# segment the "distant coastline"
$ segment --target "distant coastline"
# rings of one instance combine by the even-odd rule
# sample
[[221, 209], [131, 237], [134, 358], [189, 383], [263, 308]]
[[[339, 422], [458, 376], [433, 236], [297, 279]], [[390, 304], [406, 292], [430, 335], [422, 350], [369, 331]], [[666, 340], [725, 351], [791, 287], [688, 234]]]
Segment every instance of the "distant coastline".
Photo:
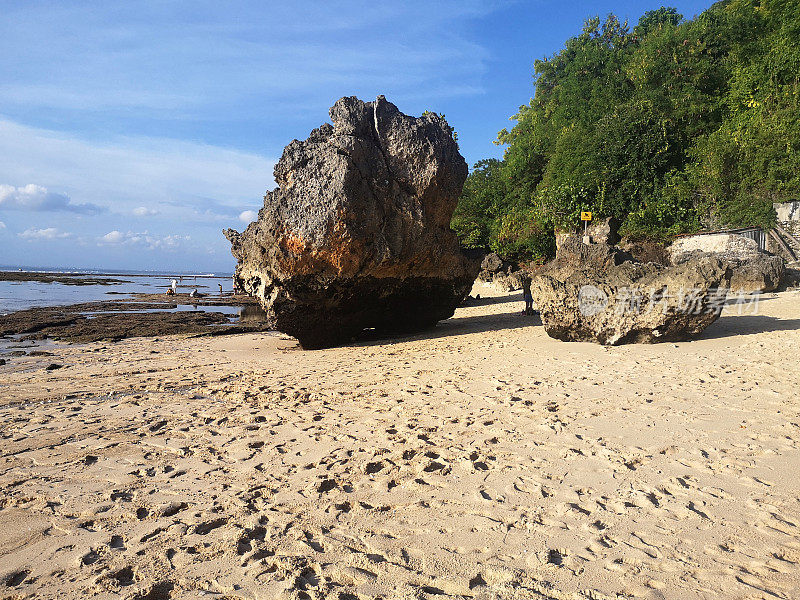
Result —
[[64, 306], [105, 301], [112, 295], [119, 299], [132, 297], [137, 294], [164, 294], [170, 286], [173, 279], [177, 280], [177, 288], [186, 294], [196, 289], [205, 294], [216, 293], [221, 290], [232, 292], [232, 274], [219, 275], [210, 273], [184, 273], [173, 271], [156, 272], [128, 271], [119, 269], [99, 270], [0, 268], [0, 315], [33, 308]]
[[185, 271], [175, 270], [143, 270], [86, 268], [14, 265], [0, 265], [0, 277], [10, 274], [25, 273], [47, 275], [92, 276], [161, 277], [191, 277], [224, 278], [233, 276], [233, 272], [206, 270]]
[[54, 283], [59, 283], [65, 285], [112, 285], [120, 283], [125, 283], [123, 280], [106, 277], [102, 277], [81, 273], [73, 273], [42, 271], [29, 271], [19, 270], [17, 271], [0, 271], [0, 281], [23, 282]]

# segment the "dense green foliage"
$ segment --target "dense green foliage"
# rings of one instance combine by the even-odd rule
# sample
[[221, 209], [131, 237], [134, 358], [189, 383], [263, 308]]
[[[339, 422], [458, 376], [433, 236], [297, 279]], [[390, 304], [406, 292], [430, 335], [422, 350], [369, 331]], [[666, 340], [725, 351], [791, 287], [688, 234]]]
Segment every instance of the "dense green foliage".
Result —
[[580, 36], [569, 39], [561, 51], [548, 59], [535, 61], [535, 97], [513, 117], [517, 125], [498, 134], [498, 142], [507, 145], [503, 160], [480, 161], [470, 175], [452, 223], [465, 246], [490, 248], [508, 256], [543, 257], [552, 253], [553, 230], [577, 227], [580, 210], [592, 210], [598, 217], [613, 216], [623, 221], [623, 233], [633, 238], [660, 238], [705, 227], [769, 225], [775, 220], [771, 203], [800, 197], [800, 3], [795, 0], [724, 0], [692, 20], [684, 20], [673, 7], [647, 12], [632, 29], [612, 15], [587, 20]]

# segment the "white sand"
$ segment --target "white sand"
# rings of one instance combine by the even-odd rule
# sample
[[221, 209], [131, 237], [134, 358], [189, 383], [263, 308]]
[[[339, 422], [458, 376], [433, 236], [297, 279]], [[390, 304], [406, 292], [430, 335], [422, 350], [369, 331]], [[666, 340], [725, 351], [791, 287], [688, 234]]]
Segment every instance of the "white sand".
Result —
[[[518, 315], [522, 303], [505, 301], [465, 308], [430, 334], [314, 352], [299, 351], [293, 340], [274, 335], [203, 338], [133, 339], [114, 344], [56, 347], [54, 357], [16, 359], [0, 369], [0, 598], [76, 598], [215, 598], [398, 598], [715, 599], [800, 598], [800, 294], [789, 292], [765, 297], [758, 316], [727, 314], [695, 342], [610, 348], [548, 339], [537, 319]], [[44, 371], [49, 362], [64, 363], [65, 369]]]

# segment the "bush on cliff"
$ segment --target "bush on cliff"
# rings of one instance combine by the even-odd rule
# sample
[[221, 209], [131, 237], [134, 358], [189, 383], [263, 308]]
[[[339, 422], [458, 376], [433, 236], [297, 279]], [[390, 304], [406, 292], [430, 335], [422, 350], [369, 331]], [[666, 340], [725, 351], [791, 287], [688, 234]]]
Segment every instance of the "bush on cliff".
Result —
[[452, 225], [465, 245], [517, 253], [552, 252], [552, 228], [577, 227], [580, 210], [592, 210], [597, 217], [613, 216], [623, 221], [622, 233], [637, 239], [659, 239], [705, 227], [771, 225], [775, 218], [771, 203], [798, 198], [800, 189], [800, 3], [783, 0], [725, 0], [687, 21], [673, 7], [646, 12], [633, 29], [613, 16], [587, 19], [580, 35], [569, 39], [559, 53], [535, 63], [535, 96], [514, 115], [515, 127], [499, 132], [497, 143], [506, 145], [503, 160], [479, 161], [468, 179]]

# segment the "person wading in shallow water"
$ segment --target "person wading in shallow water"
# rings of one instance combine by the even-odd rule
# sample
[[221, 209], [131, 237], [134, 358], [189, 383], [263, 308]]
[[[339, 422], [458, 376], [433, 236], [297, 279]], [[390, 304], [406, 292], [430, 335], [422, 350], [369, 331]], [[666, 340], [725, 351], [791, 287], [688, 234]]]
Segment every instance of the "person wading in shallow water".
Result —
[[522, 284], [523, 296], [525, 303], [525, 308], [522, 312], [526, 315], [533, 315], [533, 302], [531, 290], [531, 284], [532, 280], [528, 275], [524, 275], [522, 279]]

